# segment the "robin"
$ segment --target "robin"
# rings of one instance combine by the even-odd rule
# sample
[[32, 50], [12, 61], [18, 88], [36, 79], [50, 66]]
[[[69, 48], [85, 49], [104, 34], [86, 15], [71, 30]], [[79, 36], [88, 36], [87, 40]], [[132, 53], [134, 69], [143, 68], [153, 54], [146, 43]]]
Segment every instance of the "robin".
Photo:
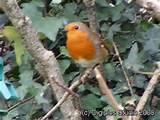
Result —
[[101, 40], [100, 36], [91, 30], [90, 30], [88, 26], [83, 23], [79, 22], [72, 22], [65, 26], [65, 28], [64, 28], [67, 33], [67, 37], [66, 46], [69, 53], [71, 57], [75, 62], [79, 64], [83, 67], [86, 68], [96, 66], [94, 65], [99, 64], [103, 63], [106, 58], [109, 54], [109, 52], [107, 44], [102, 40]]

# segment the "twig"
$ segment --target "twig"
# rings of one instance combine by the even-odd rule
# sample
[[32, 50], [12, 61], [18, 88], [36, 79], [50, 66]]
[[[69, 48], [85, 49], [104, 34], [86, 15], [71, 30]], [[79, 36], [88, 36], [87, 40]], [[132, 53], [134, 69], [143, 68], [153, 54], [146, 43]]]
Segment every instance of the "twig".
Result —
[[110, 104], [116, 111], [123, 110], [122, 106], [119, 104], [118, 103], [113, 95], [111, 91], [108, 87], [99, 69], [98, 70], [98, 66], [94, 68], [94, 70], [96, 77], [97, 80], [101, 91], [102, 91], [102, 95], [103, 94], [106, 96], [107, 100], [107, 102], [111, 103]]
[[[116, 112], [118, 112], [122, 110], [123, 112], [124, 109], [122, 105], [118, 104], [118, 103], [113, 95], [111, 91], [107, 85], [104, 78], [101, 73], [98, 67], [100, 66], [96, 66], [94, 69], [94, 71], [96, 76], [97, 82], [98, 80], [99, 87], [102, 93], [103, 94], [104, 94], [107, 100], [108, 103], [109, 101], [109, 103], [113, 108]], [[123, 120], [130, 120], [126, 117], [128, 116], [122, 116]]]
[[10, 111], [14, 109], [20, 105], [21, 105], [33, 99], [34, 97], [32, 95], [32, 97], [25, 99], [10, 107], [10, 109], [9, 107], [7, 111], [9, 112]]
[[[158, 80], [160, 76], [160, 68], [159, 68], [155, 70], [154, 74], [149, 82], [147, 87], [140, 100], [136, 108], [137, 113], [138, 112], [143, 110], [146, 103], [149, 97], [152, 93], [156, 85], [159, 81]], [[134, 120], [139, 120], [140, 116], [138, 115], [139, 116], [134, 116]]]
[[154, 73], [153, 72], [149, 72], [139, 71], [133, 71], [136, 73], [146, 75], [154, 75]]
[[129, 78], [126, 72], [124, 67], [123, 66], [123, 62], [121, 58], [117, 47], [114, 41], [112, 42], [116, 55], [117, 56], [121, 66], [123, 73], [128, 85], [130, 92], [132, 96], [134, 95], [130, 82]]
[[[64, 85], [63, 85], [57, 81], [55, 79], [55, 83], [58, 84], [56, 85], [62, 88], [70, 94], [76, 97], [79, 97], [79, 95], [73, 91], [69, 89], [69, 88]], [[53, 77], [52, 79], [54, 80]]]
[[[54, 107], [50, 110], [49, 111], [46, 115], [41, 118], [41, 120], [45, 120], [56, 110], [64, 103], [69, 96], [70, 94], [67, 92], [65, 92], [61, 99], [60, 99]], [[84, 75], [82, 76], [81, 77], [81, 78], [73, 83], [69, 88], [71, 91], [78, 87], [78, 86], [82, 84], [82, 80], [83, 82], [83, 83], [87, 81], [88, 79], [87, 78], [90, 73], [92, 70], [93, 69], [87, 69]]]

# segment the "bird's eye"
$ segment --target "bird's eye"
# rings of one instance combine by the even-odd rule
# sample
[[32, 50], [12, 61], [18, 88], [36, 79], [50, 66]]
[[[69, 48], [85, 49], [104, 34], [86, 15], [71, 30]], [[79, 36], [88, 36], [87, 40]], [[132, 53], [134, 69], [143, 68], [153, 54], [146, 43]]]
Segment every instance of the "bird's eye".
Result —
[[73, 27], [77, 30], [78, 28], [79, 30], [79, 26], [78, 26]]

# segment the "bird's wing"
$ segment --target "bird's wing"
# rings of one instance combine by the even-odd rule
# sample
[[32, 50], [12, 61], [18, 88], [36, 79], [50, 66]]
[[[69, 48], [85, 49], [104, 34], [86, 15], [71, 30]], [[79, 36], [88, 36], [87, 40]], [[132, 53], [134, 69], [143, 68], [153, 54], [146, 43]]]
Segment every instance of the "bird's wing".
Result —
[[113, 54], [114, 52], [113, 53], [114, 49], [113, 51], [113, 46], [111, 42], [107, 40], [101, 38], [101, 35], [94, 32], [92, 32], [92, 34], [91, 32], [89, 36], [94, 43], [96, 47], [103, 47], [110, 53], [108, 54]]

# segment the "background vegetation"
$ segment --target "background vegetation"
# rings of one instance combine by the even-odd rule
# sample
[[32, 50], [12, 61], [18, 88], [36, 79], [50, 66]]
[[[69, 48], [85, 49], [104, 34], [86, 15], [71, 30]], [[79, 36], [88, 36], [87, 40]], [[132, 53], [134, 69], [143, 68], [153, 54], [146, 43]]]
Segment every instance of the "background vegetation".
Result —
[[[145, 9], [141, 8], [134, 2], [127, 2], [127, 0], [120, 0], [116, 1], [112, 0], [96, 0], [96, 5], [97, 21], [100, 26], [100, 31], [102, 35], [106, 40], [110, 41], [114, 40], [118, 47], [120, 55], [123, 60], [123, 64], [131, 81], [132, 88], [134, 93], [134, 97], [131, 97], [130, 92], [118, 59], [115, 57], [111, 57], [104, 65], [106, 81], [109, 86], [113, 91], [113, 93], [117, 100], [124, 105], [133, 104], [137, 103], [144, 91], [155, 69], [155, 63], [160, 60], [160, 29], [159, 22], [150, 15]], [[52, 106], [56, 104], [56, 101], [49, 85], [39, 74], [35, 69], [35, 63], [30, 55], [26, 50], [21, 42], [22, 37], [1, 10], [0, 18], [1, 34], [0, 40], [1, 54], [5, 62], [4, 71], [7, 79], [14, 84], [18, 93], [20, 101], [3, 101], [2, 107], [9, 110], [7, 114], [2, 117], [5, 120], [35, 120], [45, 115], [50, 110]], [[24, 13], [32, 20], [32, 24], [39, 33], [39, 37], [45, 48], [54, 52], [59, 63], [66, 85], [70, 85], [74, 79], [80, 72], [79, 68], [70, 58], [65, 47], [65, 36], [61, 30], [63, 29], [65, 23], [75, 21], [81, 21], [87, 24], [89, 23], [85, 7], [81, 0], [73, 1], [75, 0], [53, 0], [48, 3], [40, 0], [19, 0], [18, 3]], [[104, 97], [99, 90], [96, 80], [92, 79], [87, 83], [79, 87], [76, 91], [80, 96], [82, 107], [85, 110], [108, 111], [106, 110], [115, 111], [106, 102]], [[145, 108], [146, 111], [154, 111], [156, 115], [144, 115], [142, 119], [149, 120], [159, 120], [159, 108], [160, 110], [159, 102], [160, 84], [157, 84], [156, 87]], [[94, 114], [90, 114], [89, 116], [83, 116], [85, 120], [102, 120], [106, 118], [103, 116], [98, 116]], [[62, 116], [58, 109], [56, 112], [50, 119], [61, 120]], [[21, 101], [23, 101], [16, 108], [10, 108]], [[120, 117], [116, 116], [116, 120]]]

